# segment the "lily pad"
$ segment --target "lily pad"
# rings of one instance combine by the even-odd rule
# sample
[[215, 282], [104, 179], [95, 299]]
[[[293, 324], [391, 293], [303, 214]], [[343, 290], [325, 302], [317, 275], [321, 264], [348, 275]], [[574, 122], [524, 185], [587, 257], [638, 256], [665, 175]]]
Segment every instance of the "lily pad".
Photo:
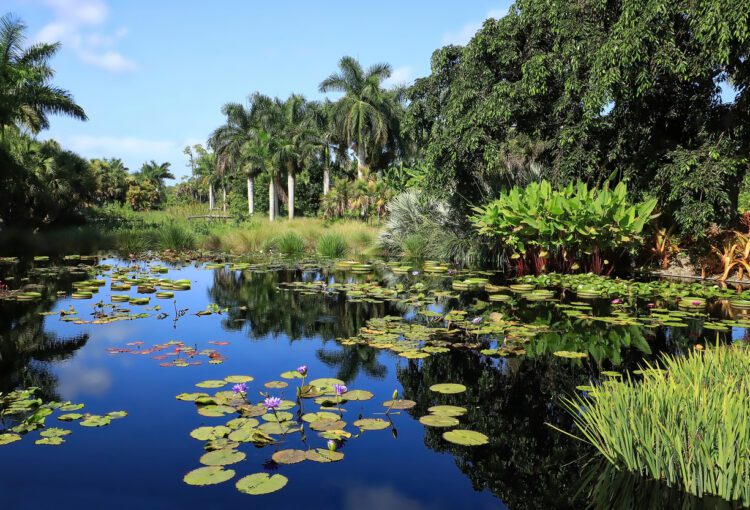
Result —
[[295, 370], [290, 370], [280, 374], [281, 377], [285, 379], [299, 379], [303, 378], [302, 374], [299, 372]]
[[182, 393], [178, 395], [177, 394], [176, 399], [184, 401], [194, 401], [199, 398], [203, 397], [207, 397], [210, 396], [206, 393]]
[[34, 444], [41, 445], [51, 445], [55, 446], [60, 445], [65, 442], [64, 438], [55, 436], [56, 437], [45, 437], [41, 439], [36, 440]]
[[70, 412], [79, 410], [83, 408], [85, 404], [78, 404], [68, 403], [61, 406], [60, 406], [59, 410], [65, 412]]
[[275, 413], [271, 412], [263, 415], [261, 418], [266, 421], [271, 422], [280, 422], [289, 421], [293, 419], [293, 414], [288, 412], [282, 411], [278, 411]]
[[327, 388], [332, 389], [336, 385], [345, 385], [344, 381], [336, 378], [319, 378], [309, 382], [309, 385], [317, 387], [322, 389]]
[[477, 446], [486, 444], [490, 441], [487, 436], [481, 433], [475, 431], [459, 429], [454, 430], [443, 432], [443, 438], [452, 443], [467, 446]]
[[187, 485], [201, 486], [219, 484], [227, 481], [234, 477], [235, 471], [230, 469], [226, 470], [219, 466], [205, 466], [191, 471], [184, 476], [183, 480]]
[[77, 413], [70, 413], [68, 414], [63, 414], [58, 416], [57, 419], [61, 421], [74, 421], [83, 418], [83, 414]]
[[427, 426], [438, 427], [448, 427], [457, 426], [460, 422], [455, 418], [450, 416], [431, 414], [419, 418], [420, 423]]
[[118, 419], [126, 417], [129, 414], [125, 411], [112, 411], [106, 414], [106, 416], [112, 419]]
[[308, 450], [306, 453], [306, 458], [312, 461], [322, 463], [334, 462], [342, 460], [344, 457], [343, 453], [322, 448], [318, 448], [314, 450]]
[[272, 455], [272, 459], [279, 464], [293, 464], [301, 462], [306, 459], [306, 452], [303, 450], [289, 449], [281, 450], [276, 452]]
[[209, 466], [221, 466], [234, 464], [240, 462], [245, 459], [246, 455], [244, 452], [232, 449], [224, 449], [218, 450], [211, 451], [203, 455], [200, 459], [200, 463]]
[[322, 412], [307, 413], [302, 416], [302, 420], [306, 422], [311, 423], [320, 420], [328, 420], [335, 421], [339, 420], [340, 416], [336, 413], [321, 411]]
[[288, 387], [288, 383], [281, 381], [272, 381], [264, 383], [264, 386], [271, 389], [280, 389]]
[[363, 430], [382, 430], [389, 427], [391, 425], [388, 421], [378, 418], [365, 418], [353, 422], [353, 425]]
[[0, 434], [0, 446], [5, 445], [21, 440], [21, 436], [17, 434], [11, 433], [2, 433], [4, 434]]
[[207, 441], [225, 437], [232, 431], [227, 426], [215, 426], [217, 427], [206, 426], [197, 428], [190, 432], [190, 436], [198, 440], [203, 441]]
[[197, 383], [196, 386], [202, 388], [220, 388], [228, 384], [228, 381], [222, 380], [208, 380]]
[[236, 483], [236, 487], [241, 493], [252, 495], [261, 495], [275, 492], [286, 486], [288, 479], [284, 476], [280, 474], [269, 475], [268, 473], [255, 473], [242, 478]]
[[552, 354], [558, 357], [572, 359], [579, 359], [588, 357], [587, 353], [571, 351], [556, 351]]
[[393, 410], [406, 410], [412, 408], [416, 406], [416, 402], [412, 400], [403, 399], [399, 399], [394, 401], [390, 400], [384, 402], [382, 405]]
[[451, 417], [455, 417], [465, 415], [468, 409], [462, 407], [449, 405], [438, 405], [428, 408], [428, 412], [435, 415]]
[[374, 396], [371, 392], [364, 390], [352, 390], [346, 392], [342, 394], [342, 398], [347, 400], [360, 401], [370, 400]]
[[109, 417], [105, 416], [91, 415], [86, 417], [78, 423], [82, 426], [89, 427], [100, 427], [109, 425], [111, 421]]
[[48, 438], [57, 437], [62, 437], [68, 435], [72, 433], [72, 431], [67, 429], [56, 428], [48, 428], [40, 432], [40, 436]]
[[242, 375], [231, 375], [224, 378], [227, 383], [237, 384], [250, 382], [254, 380], [254, 378], [250, 376]]
[[440, 393], [445, 394], [455, 394], [465, 392], [467, 388], [464, 385], [455, 383], [442, 383], [430, 386], [431, 391]]
[[346, 426], [346, 422], [339, 420], [320, 419], [310, 423], [310, 428], [316, 431], [338, 430], [342, 429]]

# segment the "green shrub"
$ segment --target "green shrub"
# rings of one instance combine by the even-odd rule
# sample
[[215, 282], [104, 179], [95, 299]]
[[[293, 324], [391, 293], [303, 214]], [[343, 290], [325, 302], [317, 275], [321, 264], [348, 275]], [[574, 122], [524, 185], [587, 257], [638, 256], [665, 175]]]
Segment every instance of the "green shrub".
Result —
[[329, 258], [342, 258], [348, 253], [348, 247], [345, 240], [341, 235], [333, 233], [327, 233], [320, 237], [317, 243], [317, 251], [319, 255]]
[[127, 255], [132, 254], [136, 255], [147, 251], [152, 248], [152, 240], [148, 233], [141, 230], [131, 229], [119, 230], [113, 234], [113, 241], [114, 249], [123, 255]]
[[285, 256], [291, 257], [303, 255], [306, 250], [304, 239], [297, 233], [293, 231], [289, 231], [274, 239], [273, 247]]
[[533, 182], [524, 188], [515, 187], [483, 207], [475, 208], [475, 215], [470, 218], [478, 232], [508, 247], [513, 253], [513, 258], [523, 260], [527, 258], [537, 265], [537, 269], [547, 266], [547, 262], [566, 268], [588, 262], [590, 271], [600, 272], [605, 261], [638, 244], [641, 232], [648, 221], [653, 218], [652, 213], [656, 205], [656, 198], [636, 204], [630, 202], [625, 184], [621, 182], [613, 190], [606, 184], [601, 188], [590, 188], [582, 181], [558, 190], [553, 189], [549, 181]]
[[413, 233], [404, 238], [401, 246], [402, 256], [408, 260], [417, 261], [422, 261], [428, 258], [429, 248], [429, 240], [424, 235], [417, 233]]
[[728, 500], [740, 500], [743, 505], [750, 505], [750, 365], [750, 348], [738, 344], [733, 347], [715, 347], [704, 352], [695, 351], [684, 357], [667, 357], [663, 360], [666, 371], [648, 365], [643, 371], [643, 382], [637, 383], [629, 378], [608, 380], [591, 392], [593, 399], [576, 396], [564, 402], [584, 440], [592, 444], [610, 463], [655, 480], [664, 480], [670, 485], [701, 497], [706, 494], [716, 495]]

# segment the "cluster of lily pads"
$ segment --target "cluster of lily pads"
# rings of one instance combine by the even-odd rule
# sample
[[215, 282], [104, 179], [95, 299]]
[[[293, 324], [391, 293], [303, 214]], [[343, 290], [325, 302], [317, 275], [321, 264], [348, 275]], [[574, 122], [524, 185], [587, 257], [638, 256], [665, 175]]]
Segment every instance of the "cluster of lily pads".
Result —
[[[198, 427], [190, 432], [190, 436], [204, 443], [205, 452], [200, 459], [202, 466], [187, 473], [182, 480], [189, 485], [211, 485], [225, 482], [235, 477], [236, 471], [230, 467], [246, 459], [246, 454], [238, 448], [243, 443], [250, 443], [259, 448], [274, 448], [269, 460], [276, 465], [294, 464], [305, 461], [321, 463], [337, 462], [345, 459], [342, 450], [348, 441], [363, 437], [366, 431], [393, 429], [394, 438], [396, 434], [391, 416], [416, 405], [414, 401], [398, 398], [397, 390], [383, 405], [383, 412], [368, 416], [358, 413], [351, 424], [356, 431], [347, 430], [346, 413], [353, 413], [352, 404], [372, 399], [374, 395], [371, 391], [347, 388], [344, 381], [334, 378], [319, 378], [308, 381], [307, 366], [302, 367], [280, 374], [280, 380], [265, 382], [256, 399], [251, 399], [249, 385], [255, 379], [246, 375], [234, 375], [219, 379], [202, 381], [196, 384], [197, 388], [218, 390], [212, 395], [206, 392], [180, 393], [176, 399], [195, 403], [198, 414], [208, 418], [230, 418], [220, 425]], [[240, 478], [235, 485], [240, 492], [252, 495], [267, 494], [281, 489], [287, 485], [289, 479], [283, 475], [258, 472]], [[429, 409], [430, 414], [419, 420], [426, 426], [451, 428], [459, 424], [458, 418], [467, 412], [459, 406], [439, 405]], [[489, 440], [482, 434], [471, 430], [456, 429], [444, 432], [444, 439], [458, 444], [472, 446], [486, 444]], [[432, 386], [433, 391], [445, 394], [454, 394], [467, 390], [463, 385], [446, 383]], [[270, 395], [269, 390], [282, 391], [291, 385], [295, 400]], [[303, 448], [281, 448], [292, 439], [300, 440]]]
[[112, 420], [123, 418], [128, 414], [124, 411], [114, 411], [101, 415], [77, 412], [84, 408], [84, 404], [69, 402], [44, 401], [38, 396], [39, 388], [31, 387], [26, 389], [14, 391], [4, 395], [0, 393], [0, 446], [10, 444], [21, 440], [23, 436], [40, 429], [39, 438], [35, 440], [35, 444], [56, 446], [65, 443], [65, 437], [71, 434], [73, 430], [57, 427], [47, 427], [47, 418], [57, 411], [57, 420], [64, 422], [76, 422], [83, 427], [100, 427], [109, 425]]
[[[227, 358], [216, 349], [203, 349], [199, 350], [194, 346], [189, 346], [178, 340], [170, 340], [170, 341], [144, 348], [144, 341], [127, 342], [125, 348], [113, 347], [108, 347], [107, 352], [111, 354], [152, 355], [151, 358], [159, 361], [161, 367], [183, 367], [198, 366], [203, 364], [202, 358], [207, 358], [207, 364], [222, 364]], [[229, 341], [208, 341], [209, 344], [220, 346], [228, 345]]]

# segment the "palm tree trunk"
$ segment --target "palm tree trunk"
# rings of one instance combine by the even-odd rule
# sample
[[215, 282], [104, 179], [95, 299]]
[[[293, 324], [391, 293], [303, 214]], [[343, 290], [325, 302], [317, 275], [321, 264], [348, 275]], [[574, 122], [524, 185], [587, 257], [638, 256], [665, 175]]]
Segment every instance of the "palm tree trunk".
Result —
[[275, 185], [273, 177], [269, 182], [269, 220], [274, 221], [276, 216], [277, 210], [277, 205], [276, 192]]
[[249, 215], [253, 216], [254, 212], [254, 176], [248, 175], [247, 178], [247, 189], [248, 209]]
[[227, 205], [226, 190], [226, 186], [224, 183], [223, 188], [223, 213], [226, 213], [227, 211]]
[[212, 211], [214, 208], [214, 194], [213, 187], [212, 183], [209, 183], [209, 211]]
[[367, 169], [365, 162], [364, 147], [358, 144], [357, 147], [357, 179], [360, 180], [364, 179], [365, 174]]
[[327, 163], [326, 164], [324, 168], [323, 179], [323, 194], [324, 196], [328, 194], [330, 190], [330, 169]]
[[295, 186], [295, 171], [294, 167], [291, 163], [288, 168], [287, 176], [288, 204], [288, 217], [290, 220], [294, 219], [294, 208]]

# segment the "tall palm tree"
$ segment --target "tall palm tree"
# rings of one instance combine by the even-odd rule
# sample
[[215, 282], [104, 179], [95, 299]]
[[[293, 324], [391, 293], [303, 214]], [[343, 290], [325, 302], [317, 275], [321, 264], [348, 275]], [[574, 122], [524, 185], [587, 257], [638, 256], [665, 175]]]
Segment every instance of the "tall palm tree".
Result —
[[35, 133], [49, 127], [48, 114], [60, 114], [87, 121], [86, 113], [73, 99], [69, 92], [50, 83], [55, 71], [47, 64], [60, 48], [60, 43], [50, 44], [45, 43], [33, 44], [24, 48], [24, 33], [26, 26], [18, 19], [6, 15], [0, 18], [0, 127], [10, 126], [16, 124], [26, 127]]
[[164, 179], [175, 179], [175, 177], [170, 170], [170, 163], [166, 162], [159, 164], [152, 160], [151, 161], [143, 164], [139, 173], [140, 177], [151, 182], [158, 190], [162, 191], [164, 187]]
[[363, 179], [369, 168], [370, 163], [376, 158], [378, 152], [392, 138], [399, 116], [399, 96], [382, 88], [382, 82], [391, 76], [391, 67], [384, 63], [376, 64], [365, 70], [357, 60], [349, 56], [344, 56], [339, 63], [339, 71], [332, 74], [320, 83], [319, 88], [321, 92], [341, 92], [345, 94], [334, 104], [333, 113], [340, 134], [356, 155], [358, 179]]
[[287, 100], [281, 101], [276, 98], [274, 108], [275, 115], [272, 133], [274, 137], [275, 149], [274, 160], [280, 170], [285, 170], [287, 175], [288, 217], [293, 220], [294, 216], [295, 182], [296, 175], [310, 158], [315, 142], [315, 133], [312, 115], [304, 96], [293, 94]]
[[[267, 128], [271, 121], [273, 100], [266, 96], [257, 92], [249, 97], [247, 108], [237, 103], [227, 103], [222, 108], [222, 112], [226, 117], [226, 123], [214, 131], [209, 139], [209, 145], [216, 151], [219, 169], [224, 173], [229, 167], [236, 172], [244, 172], [247, 181], [248, 197], [248, 214], [254, 214], [254, 178], [263, 171], [271, 170], [265, 165], [267, 158], [259, 157], [258, 152], [262, 153], [266, 148], [268, 141], [266, 135], [260, 136], [260, 130], [268, 134]], [[276, 204], [275, 189], [269, 188], [269, 194], [273, 196], [269, 205]], [[274, 217], [276, 205], [270, 211], [270, 215]], [[271, 179], [272, 187], [275, 181]], [[264, 163], [259, 167], [258, 162]]]

